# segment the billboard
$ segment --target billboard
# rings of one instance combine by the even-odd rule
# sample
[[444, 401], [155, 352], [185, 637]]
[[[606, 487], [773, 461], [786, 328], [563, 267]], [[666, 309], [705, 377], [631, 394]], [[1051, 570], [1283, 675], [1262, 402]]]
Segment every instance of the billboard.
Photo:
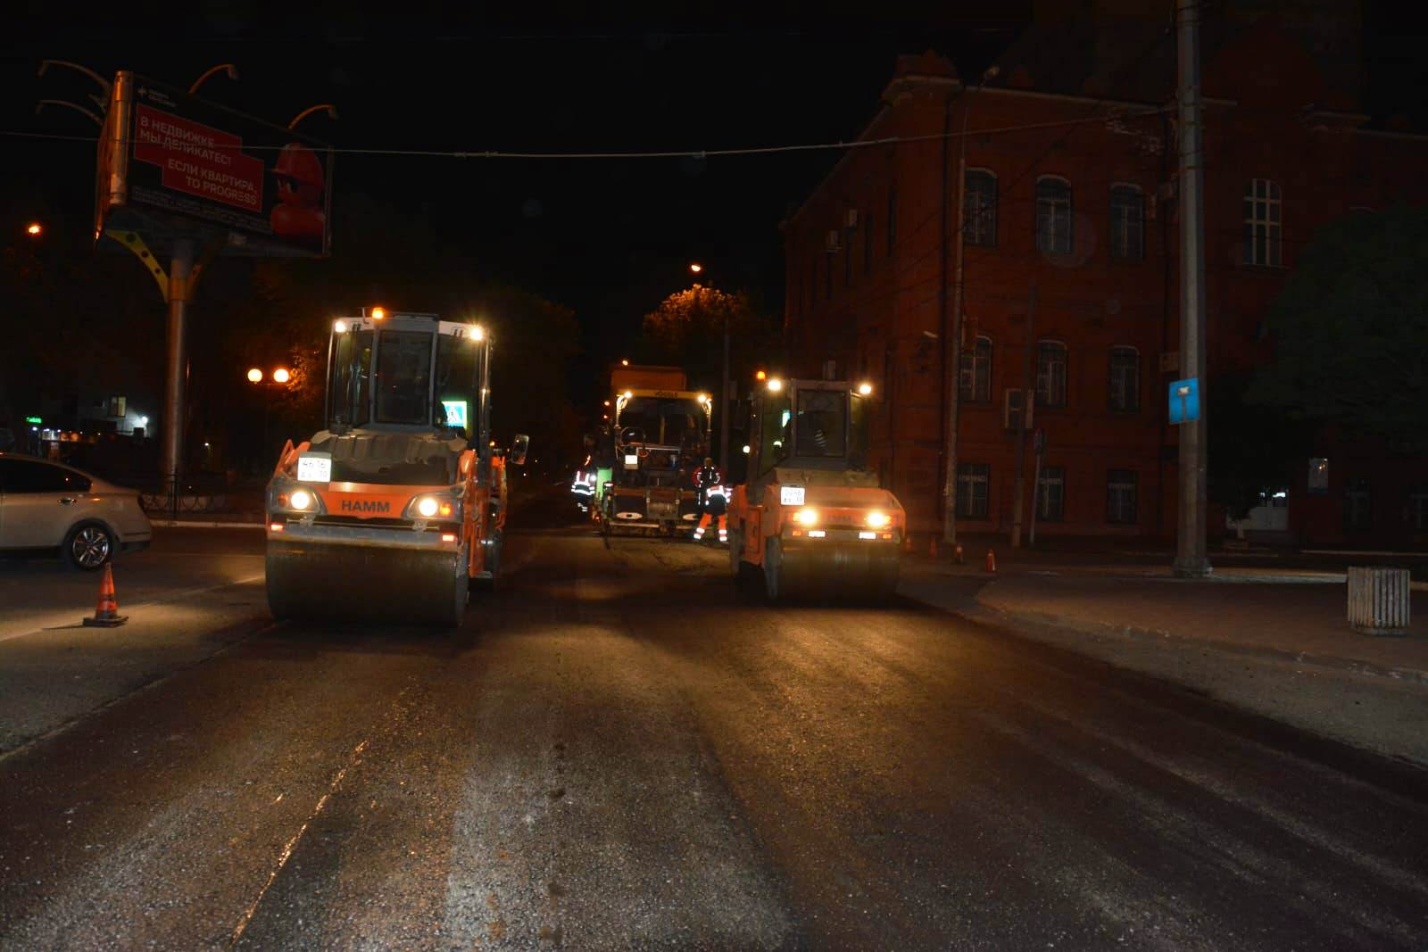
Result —
[[312, 138], [199, 99], [178, 88], [121, 71], [113, 85], [97, 162], [96, 237], [107, 231], [137, 231], [156, 252], [178, 238], [218, 239], [222, 254], [267, 257], [322, 257], [330, 251], [331, 147]]

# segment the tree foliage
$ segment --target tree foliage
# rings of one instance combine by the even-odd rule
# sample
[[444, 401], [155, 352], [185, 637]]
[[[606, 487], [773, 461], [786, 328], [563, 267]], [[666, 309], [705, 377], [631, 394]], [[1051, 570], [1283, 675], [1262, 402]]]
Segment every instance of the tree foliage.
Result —
[[645, 315], [637, 355], [642, 362], [665, 363], [685, 367], [693, 385], [707, 389], [718, 389], [723, 363], [724, 332], [727, 324], [730, 341], [730, 374], [736, 380], [751, 379], [753, 372], [776, 357], [780, 338], [774, 319], [764, 313], [745, 292], [727, 292], [697, 285], [664, 298], [656, 310]]
[[1275, 341], [1275, 358], [1257, 373], [1247, 393], [1247, 401], [1260, 407], [1277, 408], [1297, 420], [1337, 425], [1346, 432], [1403, 440], [1420, 439], [1428, 418], [1428, 317], [1428, 208], [1396, 208], [1377, 213], [1359, 213], [1324, 226], [1300, 255], [1284, 289], [1271, 310], [1268, 324]]

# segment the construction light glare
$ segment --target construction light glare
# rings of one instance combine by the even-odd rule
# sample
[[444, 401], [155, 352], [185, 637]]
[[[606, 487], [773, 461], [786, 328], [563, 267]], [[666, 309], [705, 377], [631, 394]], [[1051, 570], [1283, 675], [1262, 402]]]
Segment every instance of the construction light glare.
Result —
[[795, 512], [792, 519], [797, 523], [804, 526], [813, 526], [818, 524], [818, 513], [816, 509], [808, 508], [804, 508]]
[[891, 517], [885, 512], [875, 510], [869, 512], [865, 518], [865, 522], [868, 527], [876, 529], [888, 526], [891, 521]]

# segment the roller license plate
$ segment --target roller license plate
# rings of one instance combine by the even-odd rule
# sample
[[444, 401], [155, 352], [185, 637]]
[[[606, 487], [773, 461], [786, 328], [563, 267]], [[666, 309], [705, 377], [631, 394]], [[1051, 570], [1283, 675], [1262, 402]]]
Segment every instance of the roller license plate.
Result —
[[330, 454], [312, 454], [304, 453], [299, 456], [297, 470], [298, 481], [330, 483], [331, 477], [332, 462]]
[[787, 506], [800, 506], [804, 504], [805, 498], [805, 487], [799, 486], [780, 486], [780, 504]]

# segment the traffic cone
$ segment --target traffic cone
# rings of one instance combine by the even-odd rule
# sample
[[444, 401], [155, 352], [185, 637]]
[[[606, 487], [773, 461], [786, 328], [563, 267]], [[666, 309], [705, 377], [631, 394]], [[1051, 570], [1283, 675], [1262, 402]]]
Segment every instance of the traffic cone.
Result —
[[954, 551], [954, 557], [956, 564], [964, 564], [965, 559], [963, 546], [960, 544], [956, 544]]
[[994, 552], [995, 551], [989, 548], [985, 558], [985, 571], [988, 573], [996, 573], [996, 561]]
[[902, 549], [903, 553], [909, 553], [913, 552], [913, 546], [910, 532], [905, 534]]
[[85, 627], [115, 627], [127, 623], [128, 617], [118, 615], [117, 603], [111, 563], [107, 561], [103, 567], [98, 603], [94, 617], [82, 619]]

